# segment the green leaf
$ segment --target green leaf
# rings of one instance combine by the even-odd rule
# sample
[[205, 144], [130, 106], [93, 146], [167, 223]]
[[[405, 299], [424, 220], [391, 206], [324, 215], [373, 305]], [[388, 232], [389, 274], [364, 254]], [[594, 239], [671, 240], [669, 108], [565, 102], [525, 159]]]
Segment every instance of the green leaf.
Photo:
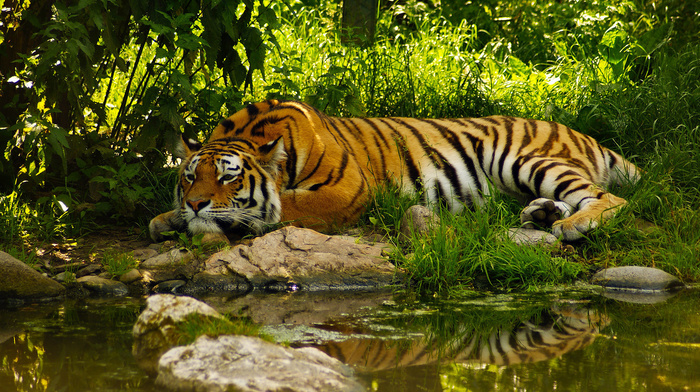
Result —
[[178, 34], [178, 37], [175, 43], [176, 46], [187, 50], [193, 51], [199, 49], [203, 46], [202, 43], [203, 41], [197, 36], [193, 34], [186, 33], [184, 34]]
[[617, 25], [614, 25], [606, 31], [598, 46], [598, 50], [601, 56], [606, 59], [607, 62], [611, 64], [616, 64], [622, 62], [627, 58], [629, 53], [627, 52], [626, 48], [628, 37], [627, 33], [619, 28]]
[[165, 97], [161, 99], [160, 106], [160, 111], [165, 121], [167, 121], [173, 128], [177, 130], [184, 124], [184, 121], [178, 110], [179, 109], [177, 100], [172, 97]]
[[278, 25], [278, 18], [274, 10], [261, 4], [258, 8], [258, 20], [261, 25], [266, 24], [273, 28]]

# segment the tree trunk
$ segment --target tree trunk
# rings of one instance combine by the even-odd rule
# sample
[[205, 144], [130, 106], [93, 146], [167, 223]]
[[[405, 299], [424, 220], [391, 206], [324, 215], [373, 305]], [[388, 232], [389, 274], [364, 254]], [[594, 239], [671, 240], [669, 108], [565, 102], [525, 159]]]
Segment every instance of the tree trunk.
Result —
[[363, 46], [373, 43], [374, 38], [378, 6], [379, 0], [343, 0], [342, 21], [342, 29], [343, 33], [342, 38], [342, 43], [352, 43]]

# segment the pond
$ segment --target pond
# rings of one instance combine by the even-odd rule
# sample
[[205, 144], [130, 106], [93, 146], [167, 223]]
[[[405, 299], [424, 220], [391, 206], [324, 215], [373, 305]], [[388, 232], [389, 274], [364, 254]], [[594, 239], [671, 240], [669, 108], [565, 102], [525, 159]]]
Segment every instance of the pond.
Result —
[[[455, 299], [420, 298], [394, 293], [358, 293], [328, 294], [307, 293], [255, 294], [234, 298], [211, 297], [204, 299], [219, 311], [250, 318], [267, 326], [263, 329], [278, 340], [297, 346], [314, 346], [352, 366], [369, 391], [490, 391], [500, 390], [629, 391], [700, 391], [700, 291], [694, 289], [681, 292], [658, 303], [632, 303], [604, 297], [588, 291], [498, 295], [477, 294]], [[86, 299], [0, 310], [0, 391], [160, 391], [137, 366], [131, 354], [131, 329], [144, 304], [144, 299]]]

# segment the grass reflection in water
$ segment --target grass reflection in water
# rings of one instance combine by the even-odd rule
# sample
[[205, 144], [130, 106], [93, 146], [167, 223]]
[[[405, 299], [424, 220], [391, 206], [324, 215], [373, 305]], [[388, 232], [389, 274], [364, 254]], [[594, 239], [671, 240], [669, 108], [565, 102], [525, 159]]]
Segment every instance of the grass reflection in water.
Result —
[[[319, 348], [353, 366], [370, 391], [479, 391], [502, 390], [635, 391], [700, 390], [700, 310], [697, 306], [700, 291], [689, 290], [658, 304], [632, 304], [590, 295], [583, 297], [572, 294], [484, 296], [447, 300], [409, 298], [397, 295], [382, 306], [366, 308], [356, 315], [338, 315], [321, 324], [312, 324], [309, 330], [331, 330], [339, 332], [325, 336], [344, 336], [349, 338], [320, 344]], [[152, 381], [137, 366], [131, 354], [131, 329], [143, 305], [141, 300], [69, 301], [2, 311], [0, 322], [0, 391], [158, 391]], [[285, 296], [290, 301], [322, 301], [321, 297], [309, 299], [310, 294], [299, 293]], [[255, 301], [266, 301], [263, 295]]]

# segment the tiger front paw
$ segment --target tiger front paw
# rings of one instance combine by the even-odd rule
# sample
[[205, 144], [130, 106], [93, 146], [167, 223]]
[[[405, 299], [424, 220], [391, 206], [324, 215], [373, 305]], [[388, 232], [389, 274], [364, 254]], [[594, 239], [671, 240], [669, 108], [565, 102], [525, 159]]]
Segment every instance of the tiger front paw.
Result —
[[571, 205], [562, 201], [556, 201], [545, 198], [539, 198], [534, 200], [526, 207], [522, 211], [520, 217], [521, 223], [521, 227], [529, 229], [544, 228], [552, 227], [556, 222], [569, 217], [573, 213], [574, 209]]
[[181, 230], [183, 225], [179, 214], [179, 210], [174, 210], [159, 215], [152, 219], [149, 224], [149, 230], [150, 236], [153, 242], [162, 242], [165, 238], [161, 233]]
[[565, 219], [555, 222], [552, 226], [552, 234], [557, 237], [565, 241], [575, 241], [583, 238], [585, 234], [596, 228], [599, 224], [599, 221], [585, 216], [577, 216], [575, 215]]

